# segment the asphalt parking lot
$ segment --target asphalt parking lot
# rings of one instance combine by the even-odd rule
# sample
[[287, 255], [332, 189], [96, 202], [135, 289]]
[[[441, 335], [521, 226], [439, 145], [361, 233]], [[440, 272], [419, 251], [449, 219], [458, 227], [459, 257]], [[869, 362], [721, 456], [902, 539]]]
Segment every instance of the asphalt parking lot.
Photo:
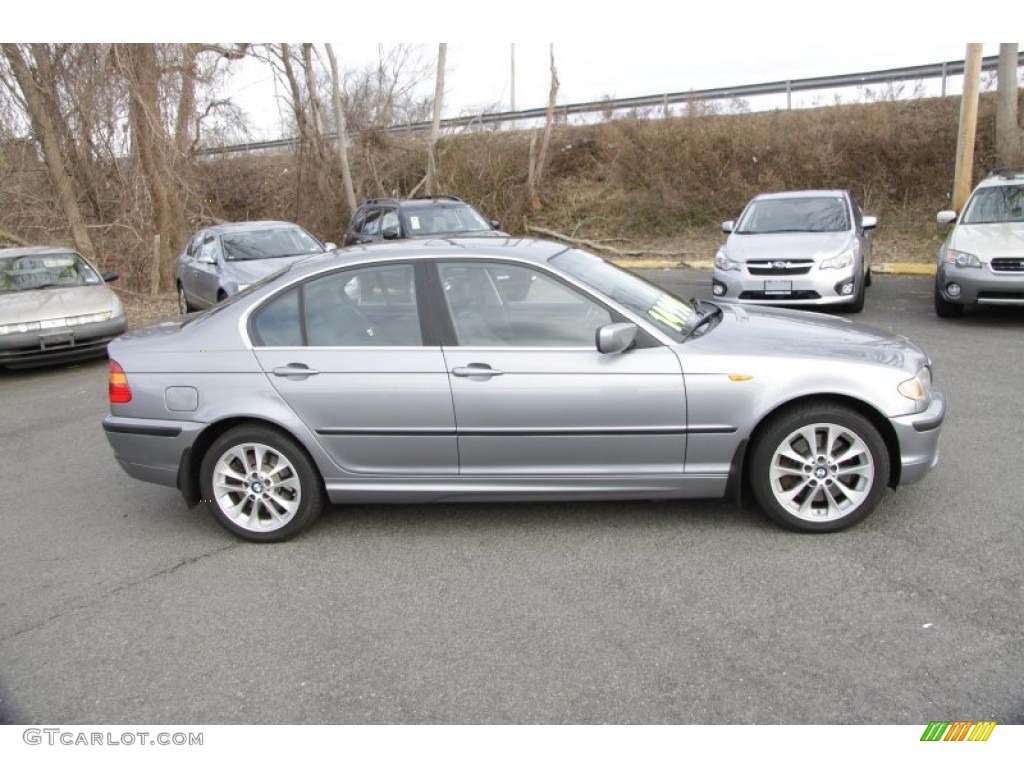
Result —
[[[253, 545], [234, 539], [201, 510], [188, 510], [176, 491], [131, 480], [116, 465], [99, 424], [106, 411], [106, 365], [100, 361], [29, 372], [0, 372], [0, 486], [3, 490], [0, 572], [0, 723], [262, 723], [921, 723], [957, 719], [1024, 723], [1024, 523], [1018, 483], [1024, 443], [1024, 311], [986, 309], [952, 322], [935, 318], [928, 277], [877, 276], [860, 320], [909, 335], [930, 353], [949, 402], [940, 465], [922, 483], [891, 492], [867, 521], [840, 535], [810, 536], [786, 532], [750, 511], [721, 502], [663, 502], [333, 507], [305, 535], [280, 545]], [[645, 273], [686, 296], [711, 297], [705, 272], [661, 270]]]

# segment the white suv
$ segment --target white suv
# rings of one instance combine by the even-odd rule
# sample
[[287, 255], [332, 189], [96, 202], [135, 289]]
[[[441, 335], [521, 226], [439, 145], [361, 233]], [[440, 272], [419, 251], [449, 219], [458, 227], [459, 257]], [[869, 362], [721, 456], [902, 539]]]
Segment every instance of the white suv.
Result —
[[945, 319], [962, 315], [965, 306], [977, 304], [1024, 306], [1024, 168], [995, 170], [975, 188], [960, 217], [953, 211], [940, 211], [936, 220], [941, 224], [956, 223], [939, 250], [934, 298], [936, 315]]

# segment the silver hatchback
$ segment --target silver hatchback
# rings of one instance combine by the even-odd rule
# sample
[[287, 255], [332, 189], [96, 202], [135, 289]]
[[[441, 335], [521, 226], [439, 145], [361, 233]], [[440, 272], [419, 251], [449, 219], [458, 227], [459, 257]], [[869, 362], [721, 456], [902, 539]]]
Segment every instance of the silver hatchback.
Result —
[[871, 232], [877, 225], [877, 218], [864, 215], [851, 194], [845, 190], [809, 190], [757, 195], [746, 207], [737, 222], [723, 221], [722, 230], [730, 235], [717, 253], [714, 261], [713, 294], [723, 299], [763, 304], [825, 306], [856, 313], [863, 309], [866, 289], [871, 283]]
[[861, 520], [881, 501], [886, 487], [919, 481], [936, 462], [945, 398], [933, 384], [930, 359], [904, 337], [839, 318], [774, 308], [685, 301], [588, 253], [542, 240], [419, 240], [357, 248], [310, 258], [237, 294], [206, 313], [165, 322], [124, 335], [110, 349], [110, 413], [103, 425], [117, 460], [132, 477], [179, 488], [190, 505], [203, 504], [227, 530], [251, 540], [284, 540], [314, 521], [326, 503], [588, 499], [675, 499], [751, 495], [765, 512], [784, 526], [801, 531], [835, 531]]

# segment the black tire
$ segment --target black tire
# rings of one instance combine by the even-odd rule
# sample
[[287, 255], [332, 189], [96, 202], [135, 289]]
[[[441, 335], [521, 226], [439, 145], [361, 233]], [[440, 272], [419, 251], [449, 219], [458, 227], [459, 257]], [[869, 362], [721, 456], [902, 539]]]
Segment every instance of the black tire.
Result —
[[276, 542], [291, 538], [316, 520], [324, 507], [326, 498], [322, 480], [313, 462], [295, 441], [277, 430], [258, 425], [243, 425], [230, 430], [213, 442], [204, 455], [200, 470], [200, 483], [204, 505], [208, 506], [217, 522], [239, 537], [255, 542]]
[[178, 301], [178, 311], [180, 315], [184, 315], [194, 310], [188, 301], [182, 285], [180, 283], [177, 285]]
[[936, 315], [941, 318], [957, 318], [962, 316], [964, 309], [964, 305], [950, 302], [943, 297], [941, 291], [937, 282], [934, 289], [934, 304]]
[[[811, 403], [779, 412], [761, 426], [752, 444], [748, 465], [748, 478], [751, 492], [763, 512], [785, 528], [803, 532], [832, 532], [850, 527], [869, 515], [882, 498], [890, 476], [890, 458], [884, 441], [877, 428], [865, 417], [847, 407], [830, 403]], [[804, 464], [794, 461], [793, 456], [804, 457]], [[816, 441], [812, 449], [807, 438], [808, 434]]]
[[870, 287], [873, 282], [873, 277], [872, 272], [869, 266], [866, 272], [865, 279], [864, 283], [865, 287]]

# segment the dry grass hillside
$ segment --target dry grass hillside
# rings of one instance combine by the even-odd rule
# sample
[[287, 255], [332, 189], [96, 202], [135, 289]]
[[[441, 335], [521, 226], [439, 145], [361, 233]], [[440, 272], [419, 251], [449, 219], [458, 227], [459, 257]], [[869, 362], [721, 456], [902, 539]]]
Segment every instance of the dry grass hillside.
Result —
[[[876, 234], [876, 256], [883, 260], [929, 261], [943, 234], [934, 222], [934, 213], [948, 204], [958, 121], [958, 97], [759, 113], [695, 115], [665, 119], [620, 119], [594, 126], [556, 126], [540, 191], [540, 208], [530, 206], [526, 193], [531, 133], [516, 131], [479, 132], [444, 138], [440, 158], [441, 189], [469, 200], [511, 232], [524, 235], [536, 226], [627, 250], [669, 251], [709, 259], [721, 238], [718, 222], [736, 216], [750, 197], [759, 192], [803, 188], [849, 188], [867, 213], [878, 215], [882, 223]], [[224, 219], [283, 217], [304, 223], [326, 239], [336, 240], [351, 214], [340, 200], [330, 207], [298, 206], [291, 156], [228, 157], [203, 164], [204, 180]], [[358, 197], [407, 194], [420, 183], [427, 160], [422, 138], [377, 134], [353, 151]], [[992, 166], [994, 155], [994, 105], [987, 97], [981, 105], [976, 152], [976, 174]]]

